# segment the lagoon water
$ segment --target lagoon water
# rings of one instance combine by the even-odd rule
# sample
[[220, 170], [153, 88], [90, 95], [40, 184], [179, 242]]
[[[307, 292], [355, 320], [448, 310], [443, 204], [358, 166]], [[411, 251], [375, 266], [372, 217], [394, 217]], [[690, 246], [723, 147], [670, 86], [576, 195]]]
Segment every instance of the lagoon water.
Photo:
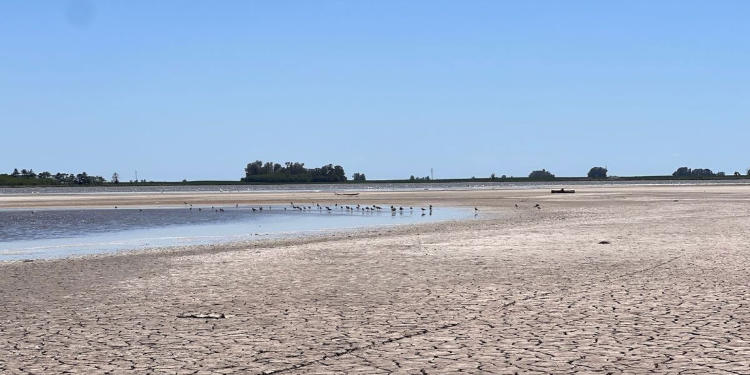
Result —
[[329, 212], [325, 208], [300, 211], [289, 208], [264, 206], [264, 210], [253, 212], [250, 207], [222, 207], [223, 213], [216, 208], [195, 206], [192, 210], [185, 208], [70, 209], [24, 210], [0, 210], [0, 261], [51, 258], [157, 247], [196, 245], [241, 241], [302, 234], [306, 233], [387, 225], [421, 223], [465, 218], [474, 215], [470, 210], [455, 208], [435, 208], [431, 214], [425, 214], [417, 207], [392, 214], [387, 207], [378, 212], [357, 210], [351, 211], [338, 207]]

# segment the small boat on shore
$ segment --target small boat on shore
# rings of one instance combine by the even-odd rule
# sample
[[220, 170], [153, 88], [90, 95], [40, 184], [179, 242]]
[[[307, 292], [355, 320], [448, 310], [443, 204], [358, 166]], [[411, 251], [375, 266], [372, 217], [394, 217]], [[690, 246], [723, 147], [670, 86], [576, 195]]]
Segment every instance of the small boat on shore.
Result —
[[334, 192], [335, 195], [340, 196], [355, 196], [359, 195], [359, 192]]
[[551, 193], [575, 193], [575, 190], [570, 189], [568, 190], [561, 188], [562, 189], [554, 190], [556, 189], [551, 190]]

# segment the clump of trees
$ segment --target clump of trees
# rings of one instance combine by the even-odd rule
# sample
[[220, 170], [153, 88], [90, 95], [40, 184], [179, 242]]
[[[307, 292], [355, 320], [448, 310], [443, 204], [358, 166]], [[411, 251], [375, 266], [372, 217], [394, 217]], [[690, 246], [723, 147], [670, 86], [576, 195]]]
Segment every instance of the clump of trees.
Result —
[[608, 172], [607, 168], [601, 167], [593, 167], [589, 170], [588, 174], [588, 178], [595, 179], [600, 179], [607, 178], [607, 172]]
[[680, 167], [674, 172], [673, 172], [672, 176], [677, 177], [712, 177], [716, 175], [709, 169], [700, 169], [702, 168], [693, 169], [686, 167]]
[[366, 177], [364, 173], [361, 173], [357, 172], [352, 175], [352, 180], [355, 182], [364, 182], [366, 181]]
[[540, 170], [537, 170], [533, 171], [528, 175], [529, 179], [540, 180], [550, 180], [555, 178], [555, 175], [548, 171], [544, 169]]
[[411, 181], [430, 181], [430, 177], [429, 176], [421, 177], [416, 177], [413, 175], [411, 175], [409, 179]]
[[245, 177], [240, 181], [249, 182], [278, 183], [295, 183], [318, 182], [343, 182], [347, 180], [344, 169], [338, 165], [327, 164], [319, 168], [305, 168], [304, 163], [294, 162], [286, 162], [283, 166], [279, 163], [269, 162], [264, 163], [258, 159], [257, 161], [247, 164], [245, 171]]
[[77, 174], [58, 173], [54, 174], [46, 171], [44, 172], [36, 173], [31, 169], [21, 169], [20, 171], [16, 168], [9, 174], [0, 174], [0, 185], [96, 185], [103, 184], [107, 181], [101, 176], [91, 176], [84, 172]]

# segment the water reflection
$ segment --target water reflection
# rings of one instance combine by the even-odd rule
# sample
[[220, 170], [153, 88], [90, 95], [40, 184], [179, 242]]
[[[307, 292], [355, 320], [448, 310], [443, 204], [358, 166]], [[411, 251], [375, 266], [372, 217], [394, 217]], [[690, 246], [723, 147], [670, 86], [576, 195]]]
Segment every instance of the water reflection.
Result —
[[471, 217], [471, 212], [465, 209], [449, 208], [405, 207], [401, 206], [383, 207], [375, 205], [361, 206], [302, 204], [292, 204], [288, 206], [188, 206], [181, 208], [54, 209], [46, 210], [0, 210], [0, 261], [31, 258], [48, 258], [151, 247], [191, 245], [239, 241], [316, 231], [360, 228], [381, 225], [418, 223]]

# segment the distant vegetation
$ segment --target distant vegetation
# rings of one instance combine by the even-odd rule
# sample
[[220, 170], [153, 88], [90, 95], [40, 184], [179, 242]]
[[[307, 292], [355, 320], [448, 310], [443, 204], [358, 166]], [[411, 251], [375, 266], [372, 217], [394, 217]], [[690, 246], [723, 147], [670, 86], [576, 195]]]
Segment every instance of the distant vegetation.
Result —
[[698, 177], [696, 178], [719, 176], [725, 176], [725, 172], [719, 172], [719, 174], [715, 174], [709, 169], [700, 169], [702, 168], [693, 169], [686, 167], [680, 167], [671, 175], [674, 177]]
[[528, 178], [534, 180], [551, 180], [555, 178], [555, 175], [548, 171], [544, 169], [540, 170], [537, 170], [533, 171], [529, 174]]
[[8, 186], [27, 185], [99, 185], [103, 184], [107, 181], [102, 176], [91, 176], [84, 172], [77, 174], [57, 173], [53, 175], [49, 172], [44, 172], [36, 173], [31, 169], [15, 169], [9, 174], [0, 174], [0, 185]]
[[608, 170], [606, 168], [602, 167], [592, 167], [589, 171], [587, 176], [590, 178], [595, 179], [600, 179], [607, 178], [607, 174]]
[[[281, 184], [286, 183], [360, 183], [368, 181], [363, 172], [353, 173], [351, 180], [347, 179], [342, 166], [330, 164], [317, 168], [305, 168], [304, 163], [288, 162], [283, 165], [271, 162], [256, 161], [246, 165], [244, 179], [230, 181], [202, 180], [198, 181], [164, 182], [140, 180], [121, 181], [119, 173], [114, 173], [109, 181], [102, 177], [89, 175], [85, 172], [77, 173], [56, 173], [44, 172], [36, 173], [30, 169], [15, 169], [9, 174], [0, 174], [0, 186], [82, 186], [123, 184], [128, 185], [147, 185], [151, 186], [168, 185], [229, 185], [251, 183]], [[442, 179], [435, 180], [435, 182], [490, 182], [494, 181], [513, 182], [538, 181], [589, 181], [593, 179], [615, 179], [621, 181], [647, 180], [734, 179], [750, 179], [750, 168], [742, 173], [736, 171], [728, 175], [724, 172], [714, 172], [710, 169], [681, 167], [669, 176], [642, 176], [610, 177], [605, 167], [591, 167], [586, 177], [558, 177], [545, 169], [531, 171], [528, 177], [498, 176], [493, 172], [489, 177], [481, 177]], [[434, 182], [429, 176], [421, 177], [412, 175], [407, 179], [398, 179], [369, 181], [374, 183], [402, 183], [406, 182], [417, 183]]]
[[[318, 168], [309, 169], [304, 167], [304, 163], [294, 162], [286, 162], [283, 166], [279, 163], [269, 162], [264, 163], [259, 160], [249, 163], [245, 169], [245, 177], [240, 181], [251, 183], [294, 183], [327, 182], [333, 183], [347, 181], [344, 170], [341, 166], [329, 164]], [[364, 179], [364, 175], [360, 174], [360, 178]]]

